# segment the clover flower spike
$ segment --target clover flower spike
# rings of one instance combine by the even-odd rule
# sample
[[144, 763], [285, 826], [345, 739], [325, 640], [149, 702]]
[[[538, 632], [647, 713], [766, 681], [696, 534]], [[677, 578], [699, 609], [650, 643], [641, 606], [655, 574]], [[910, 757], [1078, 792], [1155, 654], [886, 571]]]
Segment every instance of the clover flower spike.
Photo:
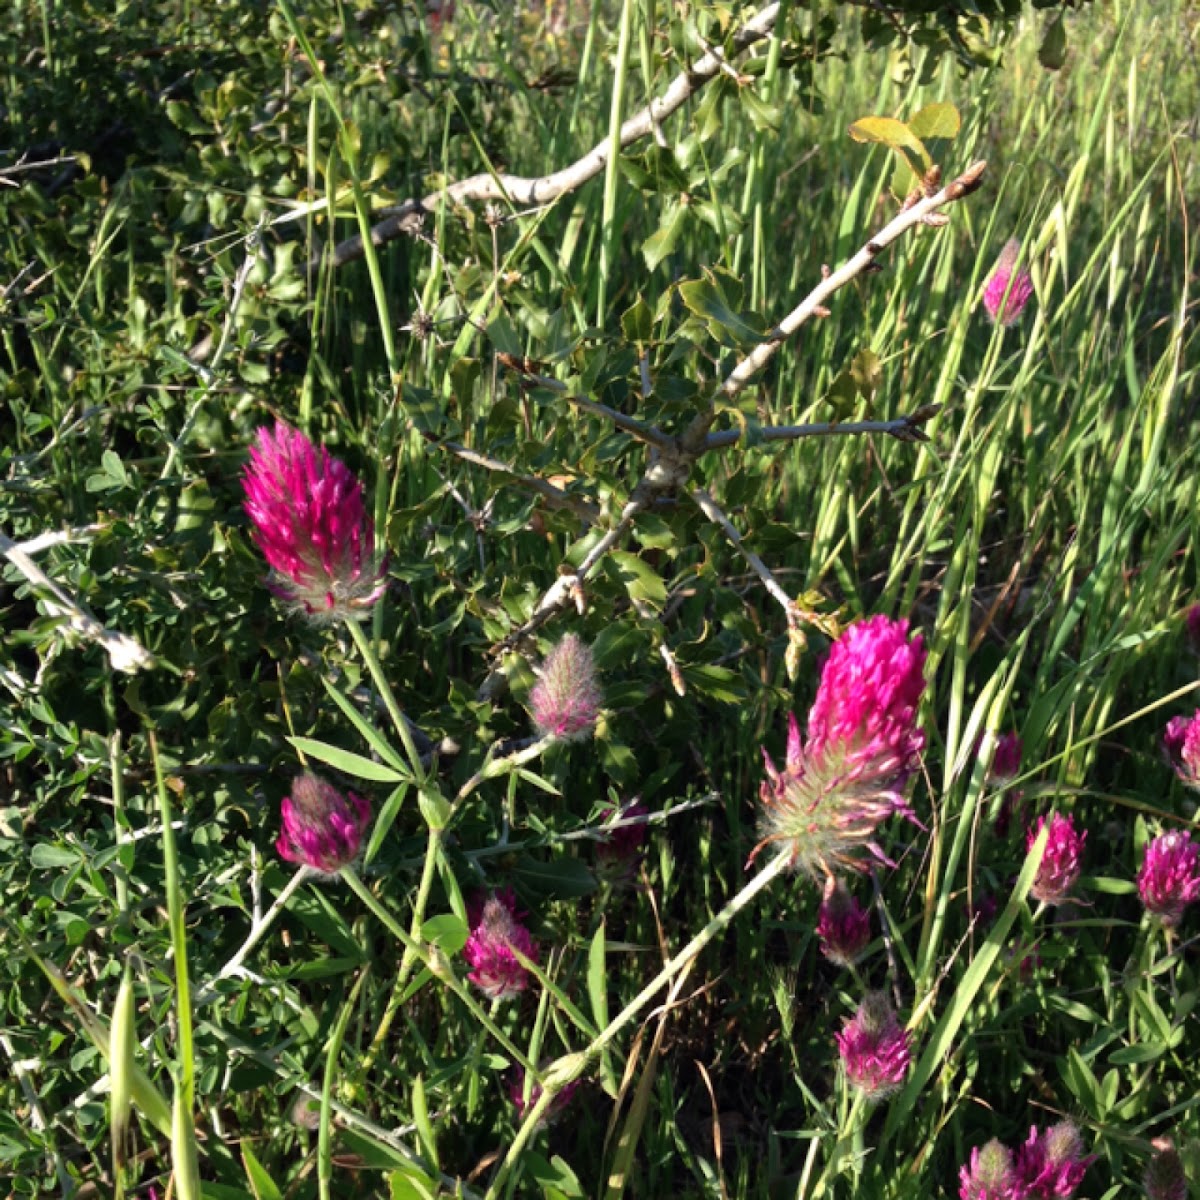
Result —
[[1189, 831], [1170, 831], [1154, 839], [1147, 845], [1142, 867], [1137, 880], [1139, 893], [1146, 910], [1161, 920], [1164, 925], [1173, 926], [1180, 921], [1187, 906], [1200, 897], [1200, 848], [1193, 844]]
[[1200, 602], [1189, 607], [1185, 617], [1185, 623], [1189, 642], [1194, 652], [1200, 653]]
[[529, 960], [537, 961], [537, 948], [529, 932], [518, 918], [515, 896], [507, 890], [489, 895], [476, 919], [464, 948], [464, 955], [472, 970], [467, 977], [490, 999], [504, 999], [518, 994], [529, 986], [529, 972], [516, 957], [515, 950]]
[[304, 773], [294, 781], [290, 796], [282, 800], [281, 809], [283, 828], [276, 842], [276, 850], [285, 860], [307, 866], [331, 878], [355, 860], [359, 852], [363, 836], [370, 822], [371, 812], [368, 801], [352, 792], [343, 794], [330, 783], [311, 773]]
[[649, 811], [645, 805], [635, 801], [619, 810], [608, 808], [601, 814], [606, 828], [610, 822], [635, 822], [618, 825], [607, 831], [602, 839], [596, 843], [595, 860], [597, 874], [605, 881], [615, 885], [627, 884], [635, 876], [649, 826], [642, 820], [637, 819], [647, 817]]
[[592, 733], [600, 712], [602, 697], [596, 679], [594, 660], [591, 649], [574, 634], [567, 634], [548, 654], [542, 665], [540, 678], [530, 693], [531, 716], [539, 735], [571, 740], [582, 740]]
[[1096, 1156], [1084, 1156], [1080, 1134], [1075, 1124], [1068, 1120], [1059, 1123], [1042, 1132], [1032, 1126], [1028, 1139], [1018, 1152], [1017, 1169], [1024, 1195], [1033, 1200], [1065, 1200], [1074, 1195], [1086, 1172]]
[[278, 420], [273, 429], [259, 428], [250, 451], [250, 461], [242, 477], [245, 508], [254, 528], [254, 538], [271, 568], [267, 586], [291, 607], [321, 621], [355, 619], [374, 604], [385, 591], [386, 564], [374, 553], [372, 521], [365, 515], [361, 484], [343, 462], [312, 443], [303, 433]]
[[871, 925], [869, 909], [864, 909], [839, 879], [830, 875], [826, 881], [824, 895], [818, 911], [816, 930], [824, 955], [835, 964], [848, 967], [857, 961], [871, 940]]
[[1181, 1156], [1169, 1138], [1157, 1138], [1152, 1143], [1155, 1151], [1148, 1164], [1144, 1178], [1145, 1194], [1149, 1200], [1187, 1200], [1189, 1187]]
[[1200, 789], [1200, 708], [1190, 717], [1175, 717], [1168, 723], [1162, 737], [1163, 750], [1181, 781], [1189, 787]]
[[1015, 778], [1020, 772], [1023, 745], [1020, 736], [1015, 732], [1011, 731], [1000, 736], [997, 740], [990, 771], [990, 778], [995, 782], [1006, 782]]
[[1030, 893], [1040, 902], [1050, 905], [1065, 903], [1081, 873], [1082, 853], [1087, 834], [1077, 832], [1072, 817], [1055, 812], [1049, 818], [1039, 817], [1036, 825], [1027, 831], [1027, 849], [1033, 845], [1043, 826], [1048, 824], [1049, 832], [1044, 854]]
[[926, 653], [920, 634], [909, 640], [907, 620], [894, 621], [881, 615], [850, 625], [831, 648], [809, 716], [807, 739], [803, 740], [794, 714], [790, 715], [785, 767], [778, 770], [764, 750], [766, 777], [760, 787], [762, 840], [751, 858], [768, 842], [783, 842], [793, 864], [818, 880], [841, 869], [864, 870], [859, 852], [864, 848], [878, 860], [891, 865], [874, 839], [876, 828], [895, 813], [917, 822], [903, 793], [926, 741], [917, 723], [918, 706], [925, 687], [923, 675]]
[[1016, 1170], [1013, 1153], [997, 1139], [992, 1138], [985, 1146], [972, 1148], [969, 1164], [960, 1168], [960, 1200], [1022, 1200], [1024, 1193]]
[[835, 1035], [841, 1059], [848, 1081], [861, 1092], [869, 1102], [876, 1102], [898, 1091], [904, 1080], [911, 1062], [909, 1035], [899, 1024], [884, 992], [867, 993], [854, 1017], [846, 1019], [843, 1030]]
[[983, 299], [986, 310], [993, 321], [1003, 326], [1011, 325], [1019, 318], [1033, 293], [1032, 277], [1025, 267], [1014, 270], [1020, 251], [1020, 243], [1014, 239], [1004, 245], [993, 271], [985, 286]]
[[[543, 1089], [540, 1084], [535, 1083], [531, 1089], [528, 1100], [524, 1098], [525, 1082], [525, 1070], [518, 1066], [509, 1090], [510, 1098], [516, 1110], [517, 1118], [522, 1121], [526, 1114], [537, 1102], [543, 1093]], [[542, 1119], [542, 1124], [551, 1124], [559, 1117], [569, 1104], [579, 1085], [579, 1081], [575, 1080], [563, 1086], [550, 1103]]]

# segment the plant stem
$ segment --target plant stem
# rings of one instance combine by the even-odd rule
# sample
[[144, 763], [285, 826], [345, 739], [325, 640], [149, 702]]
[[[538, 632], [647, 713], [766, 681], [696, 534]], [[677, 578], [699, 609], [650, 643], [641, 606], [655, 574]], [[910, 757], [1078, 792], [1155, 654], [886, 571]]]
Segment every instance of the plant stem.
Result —
[[718, 912], [706, 926], [688, 942], [584, 1050], [557, 1061], [543, 1079], [543, 1092], [526, 1115], [485, 1195], [485, 1200], [493, 1200], [501, 1194], [501, 1185], [512, 1170], [549, 1107], [563, 1087], [572, 1082], [672, 979], [692, 962], [714, 938], [724, 931], [750, 902], [791, 864], [791, 854], [785, 851], [776, 856]]
[[382, 698], [403, 745], [411, 767], [419, 784], [425, 779], [425, 773], [405, 717], [388, 682], [375, 649], [359, 622], [350, 619], [346, 624], [355, 643]]

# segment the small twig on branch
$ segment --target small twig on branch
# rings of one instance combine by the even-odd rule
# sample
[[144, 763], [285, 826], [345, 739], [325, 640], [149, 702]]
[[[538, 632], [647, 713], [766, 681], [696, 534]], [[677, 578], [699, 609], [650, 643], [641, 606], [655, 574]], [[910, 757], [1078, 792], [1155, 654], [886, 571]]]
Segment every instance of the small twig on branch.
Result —
[[703, 489], [695, 489], [690, 495], [711, 522], [719, 527], [733, 546], [743, 557], [762, 582], [768, 592], [783, 608], [790, 624], [798, 618], [798, 610], [793, 600], [779, 584], [770, 570], [759, 556], [745, 546], [740, 534], [709, 493]]
[[[501, 174], [481, 173], [438, 190], [419, 200], [412, 199], [382, 212], [382, 219], [371, 228], [371, 241], [376, 247], [407, 233], [415, 232], [424, 216], [441, 205], [467, 201], [508, 201], [521, 205], [540, 205], [574, 191], [603, 171], [612, 147], [607, 137], [576, 162], [550, 175], [532, 178]], [[658, 124], [679, 109], [693, 95], [729, 66], [724, 56], [710, 51], [679, 74], [661, 96], [623, 123], [618, 137], [622, 148], [652, 133]], [[740, 53], [770, 34], [778, 17], [780, 5], [775, 2], [764, 7], [733, 36], [734, 53]], [[357, 235], [338, 244], [327, 257], [334, 269], [363, 256], [363, 241]], [[308, 264], [310, 271], [320, 268], [324, 257], [316, 254]]]
[[[937, 404], [920, 408], [907, 416], [885, 421], [829, 422], [784, 426], [763, 426], [755, 432], [756, 440], [775, 441], [794, 440], [809, 437], [822, 437], [880, 433], [892, 436], [902, 441], [929, 441], [928, 436], [919, 426], [931, 418], [941, 409]], [[740, 428], [707, 435], [705, 450], [729, 448], [743, 439], [743, 432]]]
[[597, 506], [582, 498], [574, 496], [546, 480], [521, 473], [507, 463], [454, 442], [438, 439], [432, 435], [426, 435], [430, 443], [472, 464], [493, 472], [504, 475], [520, 486], [537, 493], [553, 506], [567, 508], [589, 524], [594, 525], [600, 520], [600, 511]]

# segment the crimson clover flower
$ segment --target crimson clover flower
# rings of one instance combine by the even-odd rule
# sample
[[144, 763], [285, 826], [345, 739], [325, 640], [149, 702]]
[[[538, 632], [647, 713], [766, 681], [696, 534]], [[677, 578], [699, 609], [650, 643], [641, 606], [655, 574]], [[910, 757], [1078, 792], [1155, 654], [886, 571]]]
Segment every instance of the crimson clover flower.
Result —
[[1015, 732], [1011, 731], [1000, 736], [997, 740], [990, 770], [990, 780], [1002, 783], [1016, 778], [1020, 771], [1023, 746], [1020, 736]]
[[529, 972], [516, 957], [515, 950], [529, 960], [537, 961], [537, 948], [528, 929], [519, 921], [515, 897], [510, 889], [490, 894], [474, 922], [464, 949], [464, 956], [472, 969], [468, 977], [489, 999], [504, 999], [518, 994], [528, 987]]
[[1146, 910], [1161, 920], [1164, 925], [1173, 926], [1180, 921], [1187, 906], [1200, 897], [1200, 848], [1193, 844], [1189, 831], [1170, 831], [1154, 839], [1146, 846], [1143, 864], [1137, 879], [1139, 893]]
[[283, 828], [276, 842], [277, 852], [287, 861], [308, 866], [326, 876], [334, 876], [357, 857], [363, 836], [370, 822], [371, 811], [368, 801], [352, 792], [344, 793], [315, 774], [305, 772], [294, 781], [291, 794], [282, 801], [281, 810]]
[[760, 787], [762, 840], [750, 859], [768, 842], [783, 842], [793, 864], [815, 878], [844, 869], [863, 870], [857, 851], [863, 848], [883, 863], [889, 862], [873, 838], [878, 825], [895, 813], [916, 821], [903, 792], [926, 741], [917, 723], [917, 711], [925, 686], [923, 675], [926, 653], [921, 635], [908, 637], [908, 622], [879, 615], [849, 626], [831, 648], [808, 719], [808, 737], [803, 742], [795, 714], [790, 714], [785, 767], [778, 770], [764, 750], [767, 776]]
[[1034, 1200], [1066, 1200], [1073, 1196], [1095, 1156], [1084, 1156], [1081, 1137], [1077, 1125], [1068, 1120], [1056, 1124], [1043, 1132], [1032, 1126], [1026, 1142], [1020, 1147], [1017, 1157], [1017, 1170], [1023, 1190], [1020, 1194]]
[[267, 586], [291, 607], [322, 621], [353, 619], [370, 608], [385, 592], [386, 565], [374, 552], [372, 522], [363, 509], [362, 485], [342, 461], [281, 420], [272, 428], [258, 429], [242, 479], [246, 511], [254, 528], [255, 540], [271, 568]]
[[839, 966], [850, 966], [859, 958], [871, 939], [870, 909], [864, 909], [838, 878], [831, 876], [826, 881], [823, 898], [819, 908], [816, 930], [824, 956]]
[[1022, 1200], [1025, 1195], [1015, 1164], [1012, 1152], [997, 1139], [994, 1138], [982, 1147], [975, 1147], [971, 1152], [969, 1164], [960, 1167], [960, 1200]]
[[900, 1026], [884, 992], [871, 992], [866, 995], [854, 1016], [845, 1020], [843, 1030], [835, 1035], [844, 1071], [849, 1082], [862, 1093], [869, 1102], [876, 1102], [899, 1090], [907, 1073], [911, 1060], [909, 1034]]
[[1144, 1178], [1145, 1193], [1148, 1200], [1187, 1200], [1189, 1187], [1181, 1156], [1169, 1138], [1155, 1138], [1152, 1143], [1154, 1152], [1147, 1166]]
[[1049, 824], [1049, 832], [1043, 858], [1030, 891], [1037, 901], [1050, 905], [1057, 905], [1066, 902], [1081, 873], [1082, 853], [1087, 834], [1076, 831], [1072, 817], [1055, 812], [1049, 818], [1039, 817], [1037, 823], [1027, 831], [1027, 849], [1032, 847], [1044, 825]]
[[[537, 1102], [543, 1093], [542, 1085], [534, 1083], [527, 1101], [524, 1096], [525, 1084], [525, 1070], [518, 1066], [509, 1089], [509, 1096], [516, 1110], [517, 1117], [520, 1121]], [[566, 1084], [554, 1097], [543, 1116], [541, 1124], [552, 1124], [569, 1104], [579, 1085], [579, 1081], [575, 1080]]]
[[1181, 781], [1189, 787], [1200, 789], [1200, 708], [1190, 717], [1177, 716], [1168, 723], [1162, 737], [1163, 750]]
[[[636, 873], [648, 830], [645, 821], [636, 819], [646, 817], [650, 810], [641, 803], [636, 801], [619, 810], [608, 808], [601, 815], [605, 830], [604, 836], [596, 843], [595, 854], [596, 872], [602, 880], [616, 886], [629, 883]], [[619, 824], [612, 828], [607, 828], [610, 822], [632, 822]]]
[[1033, 293], [1032, 277], [1025, 267], [1014, 270], [1020, 251], [1020, 242], [1014, 239], [1007, 242], [1003, 248], [994, 269], [985, 286], [983, 299], [986, 310], [993, 321], [1003, 326], [1011, 325], [1018, 319]]
[[546, 657], [540, 669], [540, 677], [530, 694], [531, 715], [539, 735], [569, 740], [583, 740], [592, 733], [600, 712], [602, 697], [596, 680], [594, 660], [591, 649], [573, 633], [562, 638]]

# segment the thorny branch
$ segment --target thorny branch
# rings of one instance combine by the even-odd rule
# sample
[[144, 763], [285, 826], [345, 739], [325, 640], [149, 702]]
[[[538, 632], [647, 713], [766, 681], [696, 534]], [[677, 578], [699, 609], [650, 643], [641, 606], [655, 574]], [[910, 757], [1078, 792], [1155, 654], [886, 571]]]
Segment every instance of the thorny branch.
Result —
[[[397, 206], [382, 210], [382, 219], [371, 228], [371, 241], [376, 247], [407, 233], [416, 233], [425, 217], [441, 205], [467, 201], [506, 201], [523, 205], [542, 205], [573, 191], [603, 171], [612, 149], [607, 137], [576, 162], [550, 175], [533, 178], [502, 174], [481, 173], [433, 192], [422, 199], [410, 199]], [[622, 124], [619, 140], [622, 148], [652, 133], [659, 123], [679, 109], [691, 96], [728, 67], [728, 60], [713, 49], [681, 72], [660, 96]], [[764, 7], [733, 36], [734, 52], [740, 53], [772, 33], [781, 6], [774, 2]], [[363, 256], [363, 239], [356, 235], [338, 244], [329, 254], [328, 261], [334, 269]], [[318, 269], [324, 261], [320, 253], [309, 262], [309, 271]]]
[[[906, 206], [836, 271], [824, 271], [822, 279], [758, 346], [745, 356], [716, 388], [708, 404], [693, 419], [681, 435], [662, 443], [643, 426], [640, 437], [650, 443], [649, 463], [622, 510], [618, 523], [608, 530], [574, 571], [565, 565], [535, 607], [529, 618], [497, 647], [498, 654], [519, 647], [572, 599], [582, 613], [584, 604], [583, 584], [594, 565], [623, 539], [639, 513], [660, 498], [677, 495], [686, 485], [698, 458], [706, 452], [735, 444], [741, 437], [740, 431], [710, 432], [720, 412], [720, 402], [734, 400], [770, 362], [785, 341], [814, 316], [824, 312], [824, 301], [873, 266], [884, 249], [917, 225], [928, 223], [941, 210], [978, 188], [987, 164], [980, 160], [942, 188], [927, 187], [928, 194]], [[768, 427], [767, 441], [879, 431], [908, 441], [927, 440], [918, 426], [934, 415], [937, 409], [928, 406], [895, 421]], [[493, 695], [502, 685], [501, 671], [493, 670], [480, 689], [481, 696]], [[705, 512], [729, 536], [732, 526]], [[796, 606], [787, 598], [785, 606], [790, 622]], [[734, 545], [745, 554], [739, 538]]]

